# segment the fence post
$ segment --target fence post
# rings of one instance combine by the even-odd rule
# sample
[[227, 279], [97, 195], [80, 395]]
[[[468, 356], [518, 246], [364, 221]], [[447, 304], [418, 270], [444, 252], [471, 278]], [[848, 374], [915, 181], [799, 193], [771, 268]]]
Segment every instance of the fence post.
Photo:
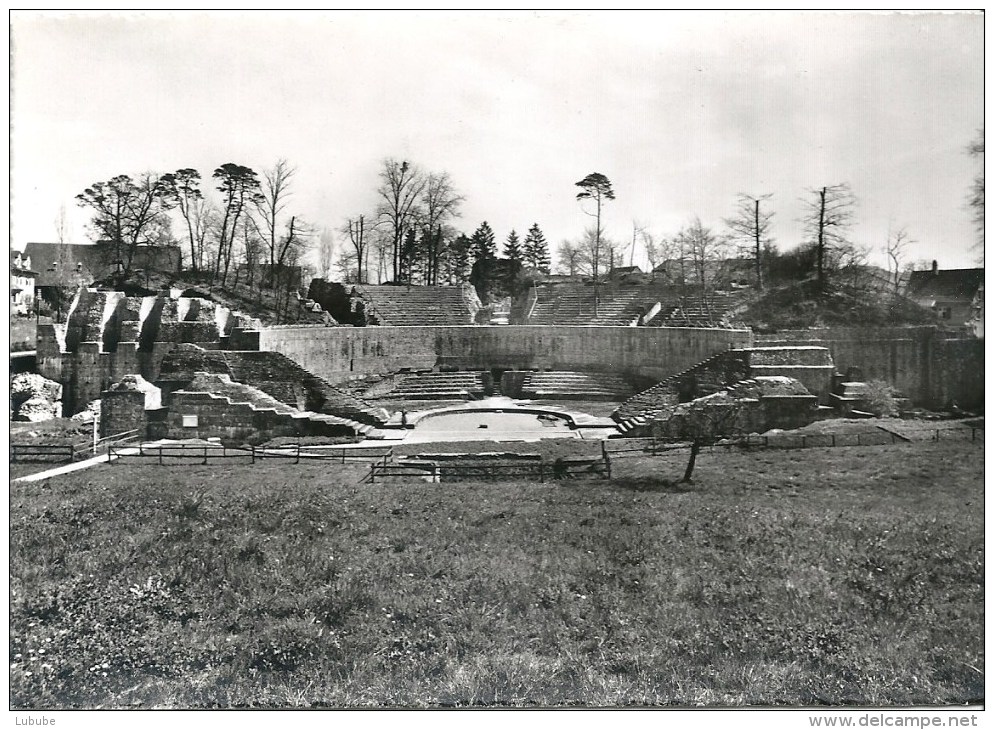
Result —
[[896, 442], [896, 436], [893, 431], [892, 433], [891, 431], [892, 443], [892, 444]]
[[976, 440], [976, 428], [971, 428], [971, 440], [974, 441]]
[[251, 446], [251, 463], [254, 464], [256, 459], [255, 454], [255, 448], [254, 444], [249, 446]]
[[832, 447], [835, 447], [836, 445], [836, 436], [837, 435], [833, 434], [831, 436], [831, 443]]
[[802, 443], [802, 448], [806, 448], [806, 435], [802, 435], [801, 439]]
[[208, 461], [208, 448], [205, 444], [204, 449], [204, 456], [203, 465], [207, 465]]
[[300, 443], [298, 440], [296, 452], [296, 457], [295, 464], [299, 464], [300, 462], [300, 452], [301, 450]]
[[939, 433], [939, 429], [936, 429], [935, 437], [935, 441], [938, 442], [940, 440]]
[[162, 445], [160, 444], [158, 451], [158, 461], [159, 465], [163, 465], [163, 460]]
[[856, 437], [857, 435], [857, 445], [861, 445], [861, 433], [857, 432]]

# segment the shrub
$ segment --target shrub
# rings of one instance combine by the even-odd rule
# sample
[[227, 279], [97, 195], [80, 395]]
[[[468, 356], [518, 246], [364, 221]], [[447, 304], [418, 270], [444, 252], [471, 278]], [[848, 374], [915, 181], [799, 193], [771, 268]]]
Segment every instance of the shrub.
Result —
[[895, 396], [896, 390], [884, 381], [875, 380], [866, 383], [866, 389], [863, 398], [863, 409], [879, 417], [890, 417], [899, 415], [900, 410]]

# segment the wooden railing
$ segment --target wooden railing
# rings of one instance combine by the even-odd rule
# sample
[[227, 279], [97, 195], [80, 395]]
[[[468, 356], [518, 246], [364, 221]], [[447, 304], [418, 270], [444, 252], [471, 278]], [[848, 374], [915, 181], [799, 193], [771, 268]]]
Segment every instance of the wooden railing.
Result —
[[[843, 447], [881, 445], [921, 441], [962, 440], [978, 441], [983, 439], [984, 430], [977, 427], [940, 429], [912, 429], [920, 438], [915, 439], [883, 427], [872, 430], [834, 434], [806, 434], [784, 433], [769, 435], [748, 435], [738, 438], [727, 438], [706, 446], [712, 450], [719, 448], [753, 448], [788, 449], [823, 447]], [[623, 456], [631, 454], [648, 455], [659, 455], [669, 451], [690, 448], [689, 441], [654, 437], [610, 439], [604, 442], [605, 451], [612, 456]]]
[[283, 447], [228, 447], [222, 444], [140, 444], [124, 448], [115, 444], [109, 446], [108, 455], [110, 461], [126, 458], [153, 459], [161, 465], [168, 459], [199, 459], [202, 465], [214, 459], [242, 458], [254, 463], [258, 460], [273, 459], [293, 459], [296, 464], [311, 459], [335, 461], [343, 464], [349, 461], [367, 461], [371, 459], [390, 460], [393, 450], [391, 446], [382, 446], [358, 449], [352, 448], [311, 446], [296, 444]]
[[383, 462], [371, 464], [368, 479], [373, 484], [377, 478], [394, 477], [419, 478], [434, 482], [447, 482], [465, 479], [495, 481], [515, 479], [537, 479], [540, 483], [549, 479], [572, 479], [596, 476], [611, 479], [611, 466], [609, 454], [602, 448], [601, 455], [593, 457], [564, 457], [548, 463], [541, 455], [516, 455], [503, 458], [486, 459], [477, 454], [454, 454], [424, 455], [414, 458], [391, 463]]
[[85, 453], [87, 448], [69, 444], [20, 444], [10, 443], [10, 463], [34, 461], [54, 461], [58, 463], [73, 461], [77, 455]]

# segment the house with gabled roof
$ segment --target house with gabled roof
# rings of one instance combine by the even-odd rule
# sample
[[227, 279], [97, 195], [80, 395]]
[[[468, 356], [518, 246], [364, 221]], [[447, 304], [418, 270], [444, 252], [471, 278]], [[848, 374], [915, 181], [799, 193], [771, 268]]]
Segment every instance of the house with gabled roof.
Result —
[[984, 268], [939, 270], [937, 261], [933, 261], [931, 270], [911, 272], [905, 292], [907, 297], [915, 301], [920, 305], [933, 311], [941, 323], [957, 326], [973, 326], [977, 318], [977, 301], [982, 303], [984, 278]]

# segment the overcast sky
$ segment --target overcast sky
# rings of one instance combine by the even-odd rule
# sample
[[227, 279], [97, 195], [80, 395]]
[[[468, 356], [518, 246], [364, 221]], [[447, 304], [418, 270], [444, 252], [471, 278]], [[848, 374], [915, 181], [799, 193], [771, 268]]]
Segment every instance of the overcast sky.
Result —
[[411, 160], [432, 171], [447, 171], [466, 199], [458, 225], [469, 234], [486, 219], [502, 241], [513, 227], [521, 234], [537, 221], [553, 248], [564, 238], [577, 238], [591, 222], [575, 200], [575, 182], [594, 170], [610, 177], [617, 199], [604, 209], [607, 235], [629, 242], [634, 219], [657, 235], [673, 234], [695, 215], [716, 228], [734, 211], [737, 193], [773, 194], [776, 242], [784, 249], [799, 243], [800, 199], [808, 188], [848, 182], [859, 201], [852, 239], [880, 251], [889, 229], [905, 224], [914, 240], [911, 259], [937, 259], [944, 269], [973, 266], [975, 233], [964, 201], [979, 164], [964, 151], [983, 124], [983, 18], [979, 14], [645, 13], [382, 13], [148, 14], [41, 15], [18, 12], [13, 15], [12, 241], [53, 240], [59, 207], [69, 209], [73, 240], [86, 240], [86, 215], [73, 198], [91, 183], [121, 174], [195, 167], [208, 182], [214, 168], [231, 161], [260, 170], [285, 157], [299, 169], [291, 211], [319, 226], [338, 227], [346, 216], [374, 211], [378, 169], [385, 157]]

